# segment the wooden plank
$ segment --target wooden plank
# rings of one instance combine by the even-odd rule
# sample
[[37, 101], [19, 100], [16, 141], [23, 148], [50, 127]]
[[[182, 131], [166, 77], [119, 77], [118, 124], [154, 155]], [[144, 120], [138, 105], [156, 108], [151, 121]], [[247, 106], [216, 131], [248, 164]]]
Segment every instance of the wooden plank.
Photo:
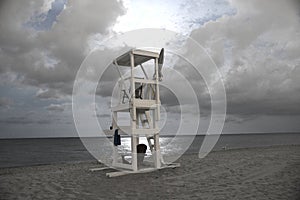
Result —
[[132, 129], [132, 135], [139, 135], [137, 136], [146, 135], [144, 136], [154, 135], [158, 133], [159, 131], [159, 129], [154, 129], [156, 128], [152, 129], [147, 129], [141, 128], [139, 129]]
[[133, 49], [132, 52], [134, 55], [145, 56], [143, 57], [157, 58], [159, 57], [159, 53], [154, 52], [145, 50], [137, 49]]
[[106, 176], [109, 177], [115, 177], [131, 174], [137, 174], [153, 172], [157, 170], [169, 168], [175, 168], [180, 167], [180, 164], [178, 163], [171, 163], [168, 165], [162, 166], [162, 167], [158, 169], [156, 168], [148, 168], [140, 169], [136, 171], [121, 171], [106, 173]]
[[90, 169], [91, 172], [98, 171], [102, 171], [108, 169], [112, 169], [109, 167], [103, 167], [101, 168], [94, 168]]
[[160, 57], [159, 56], [159, 54], [155, 52], [144, 50], [138, 49], [134, 49], [126, 52], [117, 58], [115, 60], [116, 64], [120, 65], [121, 66], [130, 67], [131, 65], [130, 58], [130, 54], [134, 54], [135, 59], [136, 61], [134, 64], [134, 66], [136, 66], [148, 61], [152, 59]]
[[134, 81], [140, 83], [152, 84], [156, 84], [156, 81], [154, 80], [144, 79], [134, 78]]

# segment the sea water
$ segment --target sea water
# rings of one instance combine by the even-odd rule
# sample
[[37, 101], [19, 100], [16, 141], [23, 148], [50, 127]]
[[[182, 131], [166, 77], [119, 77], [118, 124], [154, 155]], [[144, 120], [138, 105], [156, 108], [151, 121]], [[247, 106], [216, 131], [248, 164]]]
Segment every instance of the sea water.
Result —
[[[0, 139], [0, 168], [9, 167], [25, 166], [69, 162], [75, 162], [92, 160], [96, 160], [90, 153], [83, 144], [80, 138], [41, 138], [37, 139]], [[214, 151], [231, 149], [242, 148], [262, 147], [280, 145], [300, 145], [300, 133], [261, 133], [257, 134], [222, 134], [213, 149]], [[160, 140], [161, 150], [163, 155], [180, 155], [183, 153], [198, 153], [203, 141], [204, 135], [194, 137], [190, 136], [168, 137], [161, 137]], [[111, 146], [111, 139], [103, 138], [85, 138], [84, 141], [88, 141], [93, 147], [93, 151], [95, 151], [103, 157], [110, 156]], [[130, 139], [129, 137], [122, 137], [121, 141], [122, 143], [118, 150], [124, 153], [129, 153], [131, 148]], [[139, 143], [147, 143], [146, 139], [141, 139]], [[148, 147], [147, 154], [151, 154]], [[208, 136], [212, 138], [217, 136]]]

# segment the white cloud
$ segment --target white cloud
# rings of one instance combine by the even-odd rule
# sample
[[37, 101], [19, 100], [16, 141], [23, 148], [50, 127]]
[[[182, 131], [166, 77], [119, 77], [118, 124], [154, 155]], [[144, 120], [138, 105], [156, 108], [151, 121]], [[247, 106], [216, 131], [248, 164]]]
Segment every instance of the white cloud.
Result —
[[61, 112], [63, 112], [65, 110], [64, 105], [60, 104], [52, 104], [46, 107], [46, 109], [50, 111]]
[[[287, 115], [294, 114], [300, 114], [300, 73], [299, 69], [300, 65], [300, 61], [299, 54], [295, 53], [300, 51], [300, 30], [299, 5], [294, 1], [278, 1], [271, 0], [262, 1], [257, 0], [253, 1], [232, 1], [232, 5], [237, 8], [237, 14], [234, 16], [224, 17], [214, 22], [209, 22], [205, 26], [193, 31], [191, 37], [200, 43], [209, 52], [221, 71], [225, 82], [229, 107], [228, 112], [235, 114], [283, 114]], [[202, 64], [205, 70], [205, 64], [199, 54], [198, 62]], [[193, 49], [189, 49], [187, 55], [193, 55]], [[193, 73], [188, 75], [193, 77]]]
[[[188, 1], [144, 2], [136, 1], [138, 9], [133, 6], [127, 10], [128, 14], [120, 18], [125, 12], [122, 2], [116, 0], [108, 1], [95, 1], [89, 0], [81, 1], [69, 0], [63, 11], [59, 14], [49, 30], [38, 31], [25, 25], [35, 13], [45, 13], [50, 8], [52, 1], [33, 1], [29, 3], [24, 1], [4, 1], [0, 3], [0, 74], [1, 78], [0, 85], [7, 87], [20, 83], [18, 87], [27, 87], [20, 84], [36, 86], [37, 92], [32, 95], [45, 100], [39, 109], [54, 115], [66, 114], [66, 104], [59, 104], [59, 99], [72, 94], [72, 88], [74, 79], [79, 66], [89, 50], [114, 30], [123, 31], [139, 28], [152, 27], [161, 27], [187, 33], [194, 29], [190, 36], [204, 46], [212, 56], [222, 73], [226, 86], [230, 116], [227, 120], [231, 123], [235, 122], [242, 124], [246, 121], [252, 121], [258, 115], [300, 115], [300, 62], [299, 58], [300, 44], [299, 6], [294, 1], [266, 0], [242, 1], [232, 0], [231, 5], [227, 5], [226, 1]], [[185, 62], [178, 62], [176, 67], [185, 74], [194, 88], [201, 106], [201, 111], [210, 109], [209, 96], [202, 78], [187, 66]], [[175, 117], [178, 108], [176, 99], [165, 91], [164, 102], [170, 106], [170, 110]], [[113, 73], [107, 72], [103, 78], [104, 89], [100, 95], [108, 97], [112, 89], [105, 85], [108, 81], [117, 79]], [[28, 124], [33, 124], [20, 115], [12, 117], [1, 122], [4, 128], [5, 122], [11, 124], [22, 121]], [[196, 57], [206, 71], [210, 72], [205, 63], [203, 55], [195, 55], [193, 49], [189, 49], [186, 54]], [[0, 105], [7, 106], [11, 105], [7, 99], [0, 99]], [[172, 82], [172, 77], [165, 76], [165, 80]], [[179, 82], [173, 80], [175, 86], [181, 87]], [[183, 89], [183, 94], [188, 96], [189, 92]], [[45, 110], [59, 111], [61, 112], [49, 112]], [[115, 25], [119, 18], [120, 23]], [[22, 102], [22, 97], [17, 100]], [[150, 7], [156, 3], [156, 7]], [[42, 124], [46, 121], [38, 121]], [[250, 125], [254, 127], [255, 122]], [[23, 104], [28, 105], [28, 101]]]
[[45, 88], [51, 88], [57, 90], [62, 93], [71, 94], [72, 84], [78, 69], [85, 55], [85, 49], [88, 48], [88, 38], [94, 34], [110, 34], [110, 29], [114, 24], [117, 18], [124, 13], [122, 3], [118, 1], [94, 1], [90, 0], [84, 1], [75, 1], [71, 0], [67, 2], [66, 8], [57, 17], [57, 22], [53, 24], [51, 30], [38, 31], [24, 25], [32, 16], [35, 12], [39, 12], [45, 8], [44, 2], [34, 1], [30, 4], [17, 1], [6, 1], [1, 5], [0, 42], [0, 56], [1, 60], [0, 67], [0, 73], [12, 72], [18, 74], [19, 80], [26, 84], [33, 85]]
[[[64, 10], [58, 14], [49, 12], [53, 7], [53, 2], [60, 3], [65, 2], [60, 0], [50, 1], [12, 1], [9, 0], [0, 2], [0, 78], [0, 92], [10, 97], [16, 98], [16, 105], [10, 114], [6, 109], [1, 109], [1, 134], [8, 135], [12, 132], [17, 136], [24, 137], [23, 132], [26, 132], [27, 136], [38, 136], [42, 134], [59, 136], [68, 134], [74, 136], [75, 131], [70, 107], [66, 104], [61, 102], [70, 101], [67, 96], [72, 94], [72, 88], [76, 73], [87, 52], [88, 44], [88, 38], [95, 34], [106, 36], [111, 33], [111, 29], [118, 17], [124, 13], [122, 2], [116, 0], [106, 1], [96, 1], [90, 0], [82, 1], [68, 0]], [[26, 114], [30, 110], [39, 114], [30, 116]], [[52, 17], [48, 23], [44, 22], [48, 17]], [[52, 131], [45, 132], [45, 126], [52, 126], [46, 129]], [[8, 102], [5, 100], [0, 104], [7, 105]], [[54, 128], [51, 124], [55, 124]]]
[[191, 30], [200, 26], [209, 21], [213, 21], [217, 19], [223, 15], [231, 15], [235, 13], [234, 8], [230, 7], [228, 2], [225, 0], [214, 1], [198, 0], [180, 1], [182, 0], [167, 0], [163, 1], [157, 0], [152, 0], [150, 4], [148, 0], [125, 0], [124, 4], [127, 10], [127, 13], [119, 19], [117, 24], [115, 25], [114, 30], [118, 32], [124, 32], [142, 28], [163, 28], [174, 31], [179, 32], [183, 34], [189, 34]]
[[52, 89], [48, 89], [42, 90], [44, 89], [39, 89], [36, 94], [36, 97], [43, 99], [56, 99], [60, 98], [60, 96], [57, 92], [56, 90]]

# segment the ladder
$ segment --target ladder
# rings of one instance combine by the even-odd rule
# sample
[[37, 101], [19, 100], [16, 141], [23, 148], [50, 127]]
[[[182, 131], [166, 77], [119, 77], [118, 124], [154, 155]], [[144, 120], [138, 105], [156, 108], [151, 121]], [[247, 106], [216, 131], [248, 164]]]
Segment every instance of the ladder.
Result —
[[[153, 122], [150, 114], [150, 110], [146, 110], [143, 112], [139, 113], [139, 117], [143, 128], [145, 129], [150, 128], [148, 129], [153, 129]], [[155, 140], [154, 135], [152, 136], [146, 136], [148, 144], [149, 147], [152, 154], [153, 155], [157, 149], [155, 149], [156, 145], [155, 144]], [[161, 160], [162, 164], [164, 164], [163, 157], [162, 158], [161, 154], [159, 159]]]

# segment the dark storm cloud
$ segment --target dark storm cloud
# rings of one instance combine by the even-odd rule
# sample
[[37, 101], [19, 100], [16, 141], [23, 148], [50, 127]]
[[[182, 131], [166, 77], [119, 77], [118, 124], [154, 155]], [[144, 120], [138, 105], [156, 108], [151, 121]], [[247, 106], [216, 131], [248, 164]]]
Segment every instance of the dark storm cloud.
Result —
[[10, 107], [13, 103], [13, 100], [9, 98], [5, 97], [0, 97], [0, 109], [2, 107], [6, 107], [6, 108]]
[[[227, 94], [228, 110], [229, 114], [225, 121], [242, 125], [263, 115], [275, 116], [292, 115], [300, 115], [300, 63], [299, 54], [300, 50], [299, 1], [260, 0], [248, 1], [231, 0], [231, 5], [235, 8], [223, 14], [228, 15], [215, 19], [222, 15], [215, 16], [211, 15], [212, 19], [217, 21], [207, 23], [193, 31], [190, 36], [201, 44], [213, 58], [222, 73]], [[90, 0], [80, 1], [68, 0], [64, 10], [52, 8], [45, 11], [43, 1], [19, 1], [9, 0], [0, 2], [0, 81], [9, 88], [10, 84], [22, 83], [17, 86], [24, 89], [28, 85], [35, 89], [32, 95], [44, 100], [39, 105], [35, 104], [38, 116], [21, 116], [22, 110], [14, 117], [1, 115], [6, 119], [0, 119], [1, 126], [20, 124], [47, 124], [62, 123], [64, 115], [70, 114], [67, 119], [71, 119], [70, 106], [60, 102], [64, 98], [72, 93], [74, 79], [81, 63], [91, 48], [91, 43], [100, 41], [111, 33], [111, 29], [118, 17], [125, 13], [122, 3], [116, 0], [106, 1], [94, 1]], [[186, 61], [180, 60], [174, 67], [189, 80], [197, 96], [200, 107], [201, 116], [209, 118], [210, 104], [210, 96], [205, 83], [199, 74]], [[114, 86], [119, 77], [114, 67], [109, 67], [105, 72], [99, 82], [97, 93], [100, 97], [110, 97]], [[174, 94], [168, 89], [161, 87], [162, 105], [177, 118], [181, 111], [178, 100]], [[186, 90], [176, 78], [165, 75], [163, 81], [168, 81], [180, 90], [182, 95], [188, 99], [191, 91]], [[188, 50], [186, 55], [195, 56], [199, 65], [209, 72], [203, 59], [202, 55], [195, 55], [193, 49], [186, 44]], [[10, 111], [9, 107], [15, 104], [9, 97], [0, 99], [1, 111]], [[192, 5], [200, 1], [187, 1], [185, 5], [190, 5], [185, 13], [195, 13], [200, 11]], [[15, 100], [28, 106], [32, 99], [26, 100], [17, 94]], [[200, 18], [191, 23], [201, 24], [212, 20]], [[103, 118], [111, 117], [100, 109], [98, 117]], [[40, 23], [37, 18], [46, 13], [46, 22]], [[193, 113], [194, 109], [188, 105], [181, 105], [188, 107], [188, 112]], [[103, 102], [109, 102], [101, 99], [100, 104], [103, 108]], [[110, 54], [110, 50], [104, 49], [104, 53]], [[58, 118], [48, 118], [48, 114]], [[68, 120], [64, 124], [73, 124]], [[214, 92], [219, 92], [217, 87]]]
[[33, 13], [39, 12], [44, 3], [40, 1], [32, 1], [31, 3], [18, 1], [6, 1], [1, 5], [0, 20], [1, 18], [0, 29], [0, 58], [1, 62], [0, 65], [1, 73], [10, 72], [18, 74], [22, 83], [39, 87], [46, 91], [51, 91], [46, 94], [39, 94], [38, 97], [47, 98], [52, 96], [57, 97], [57, 93], [66, 94], [71, 94], [72, 90], [72, 85], [77, 71], [84, 57], [87, 50], [88, 38], [94, 34], [109, 34], [109, 29], [115, 22], [117, 17], [124, 13], [124, 9], [122, 3], [117, 1], [75, 1], [69, 0], [66, 5], [66, 9], [61, 12], [57, 17], [57, 24], [55, 21], [49, 30], [39, 31], [25, 25], [32, 17]]
[[117, 67], [113, 65], [109, 65], [105, 71], [100, 79], [97, 87], [96, 94], [101, 96], [104, 97], [108, 97], [112, 96], [112, 93], [115, 86], [120, 77], [116, 68]]
[[[111, 29], [118, 17], [124, 14], [124, 8], [121, 2], [116, 0], [108, 1], [95, 1], [91, 0], [83, 1], [68, 0], [64, 7], [65, 0], [58, 0], [52, 1], [52, 4], [46, 1], [38, 1], [34, 0], [29, 2], [12, 0], [6, 1], [1, 1], [0, 12], [0, 84], [6, 91], [12, 88], [11, 92], [6, 92], [9, 97], [16, 97], [16, 103], [12, 105], [5, 99], [0, 100], [1, 108], [13, 107], [11, 114], [8, 109], [1, 109], [0, 121], [2, 133], [0, 133], [11, 137], [8, 133], [23, 125], [31, 125], [26, 127], [27, 136], [39, 136], [43, 125], [51, 124], [51, 131], [45, 131], [45, 134], [53, 135], [53, 130], [59, 130], [60, 134], [62, 130], [67, 129], [72, 131], [74, 128], [71, 121], [71, 107], [67, 104], [61, 102], [70, 102], [69, 96], [72, 92], [74, 79], [81, 63], [89, 51], [89, 40], [96, 35], [100, 35], [105, 37], [111, 33]], [[25, 114], [29, 110], [37, 114], [31, 115]], [[18, 134], [23, 137], [23, 126]], [[29, 96], [38, 98], [38, 100], [31, 98], [26, 98]], [[61, 124], [60, 129], [56, 125], [57, 123]]]
[[[230, 17], [224, 17], [214, 22], [209, 22], [202, 27], [193, 31], [191, 37], [200, 43], [212, 57], [219, 68], [222, 74], [225, 85], [228, 106], [227, 113], [234, 114], [240, 117], [250, 115], [300, 115], [300, 59], [299, 55], [300, 49], [300, 26], [299, 9], [295, 6], [294, 1], [273, 1], [269, 0], [263, 1], [256, 0], [254, 1], [232, 1], [233, 6], [237, 8], [237, 15]], [[195, 81], [194, 87], [197, 86], [195, 74], [188, 70], [185, 74], [189, 79]], [[198, 61], [205, 70], [205, 63], [203, 63], [200, 55], [198, 55]], [[193, 55], [193, 49], [187, 51], [187, 55]], [[201, 97], [204, 93], [200, 92], [197, 96]], [[198, 87], [203, 87], [200, 83]]]

